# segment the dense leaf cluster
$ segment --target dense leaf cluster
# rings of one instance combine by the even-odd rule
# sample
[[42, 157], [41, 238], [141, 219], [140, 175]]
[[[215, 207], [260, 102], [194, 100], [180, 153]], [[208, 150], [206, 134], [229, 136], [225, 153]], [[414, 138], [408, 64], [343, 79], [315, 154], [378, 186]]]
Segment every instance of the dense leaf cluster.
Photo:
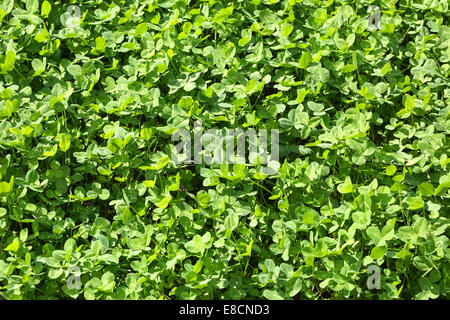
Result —
[[[68, 1], [3, 0], [0, 8], [0, 296], [4, 299], [371, 299], [446, 299], [449, 293], [449, 217], [450, 49], [449, 6], [448, 0], [283, 0], [193, 1], [189, 0], [77, 1]], [[196, 120], [206, 128], [247, 128], [280, 130], [280, 161], [277, 175], [261, 175], [262, 165], [176, 164], [170, 160], [171, 135], [181, 128], [192, 131]], [[369, 289], [367, 268], [372, 265], [380, 267], [381, 288]], [[368, 26], [370, 4], [380, 7], [380, 28]]]

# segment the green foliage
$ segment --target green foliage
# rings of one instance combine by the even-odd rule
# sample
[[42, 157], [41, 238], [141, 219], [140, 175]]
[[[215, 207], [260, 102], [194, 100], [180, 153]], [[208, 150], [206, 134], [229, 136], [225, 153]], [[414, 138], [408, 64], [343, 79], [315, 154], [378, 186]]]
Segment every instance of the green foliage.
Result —
[[[314, 0], [193, 1], [187, 0], [75, 1], [80, 10], [68, 12], [69, 1], [3, 0], [0, 7], [0, 297], [8, 299], [448, 299], [450, 284], [448, 235], [449, 220], [450, 46], [449, 9], [447, 0], [318, 1]], [[269, 163], [277, 175], [264, 175], [262, 165], [176, 164], [170, 160], [171, 134], [182, 128], [193, 131], [194, 120], [209, 128], [280, 129], [280, 161]], [[375, 264], [381, 269], [381, 289], [367, 288], [368, 266]], [[368, 7], [374, 3], [381, 9], [380, 30], [368, 28]]]

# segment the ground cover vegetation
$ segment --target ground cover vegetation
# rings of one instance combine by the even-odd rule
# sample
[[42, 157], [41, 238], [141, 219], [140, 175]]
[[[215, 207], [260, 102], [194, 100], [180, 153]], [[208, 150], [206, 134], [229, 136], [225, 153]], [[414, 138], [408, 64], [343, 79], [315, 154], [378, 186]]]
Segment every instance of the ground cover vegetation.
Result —
[[[449, 5], [447, 0], [385, 0], [381, 1], [305, 0], [192, 1], [188, 0], [74, 1], [2, 0], [0, 10], [0, 299], [448, 299], [449, 290], [449, 259], [448, 236], [449, 218], [450, 46]], [[181, 128], [191, 130], [196, 120], [206, 128], [246, 128], [280, 130], [280, 162], [270, 164], [278, 173], [265, 176], [259, 164], [176, 164], [170, 159], [171, 135]], [[370, 288], [368, 278], [378, 274], [380, 287]]]

